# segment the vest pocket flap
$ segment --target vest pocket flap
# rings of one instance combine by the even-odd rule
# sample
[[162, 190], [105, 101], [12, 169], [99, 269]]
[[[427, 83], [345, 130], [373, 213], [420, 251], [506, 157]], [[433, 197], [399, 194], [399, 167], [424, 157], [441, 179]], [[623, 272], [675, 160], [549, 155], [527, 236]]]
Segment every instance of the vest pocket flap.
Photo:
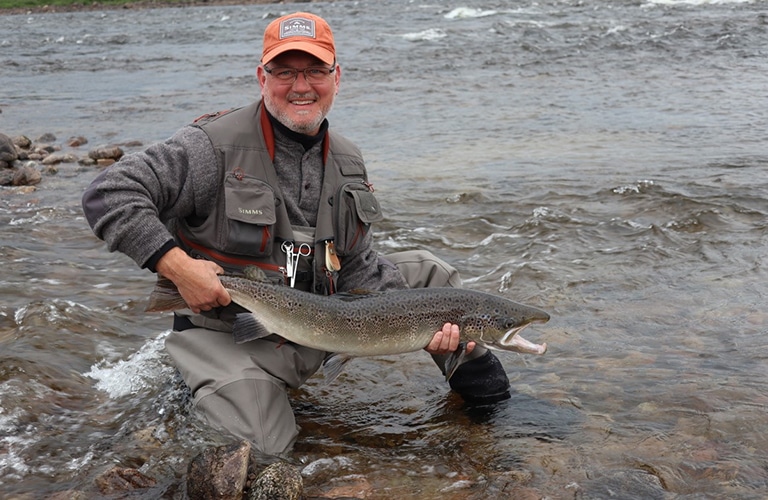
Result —
[[358, 215], [361, 221], [367, 224], [378, 222], [384, 219], [378, 201], [375, 197], [374, 194], [368, 191], [356, 190], [350, 190], [349, 192], [352, 196], [354, 200]]
[[363, 242], [371, 227], [372, 223], [383, 220], [383, 215], [380, 206], [369, 185], [362, 179], [347, 182], [341, 185], [335, 200], [331, 201], [334, 213], [334, 243], [336, 254], [344, 258], [354, 252], [357, 246]]
[[245, 179], [239, 180], [233, 177], [228, 177], [225, 181], [225, 199], [226, 215], [228, 219], [245, 223], [266, 226], [273, 225], [276, 221], [275, 198], [273, 190], [265, 183], [252, 179]]

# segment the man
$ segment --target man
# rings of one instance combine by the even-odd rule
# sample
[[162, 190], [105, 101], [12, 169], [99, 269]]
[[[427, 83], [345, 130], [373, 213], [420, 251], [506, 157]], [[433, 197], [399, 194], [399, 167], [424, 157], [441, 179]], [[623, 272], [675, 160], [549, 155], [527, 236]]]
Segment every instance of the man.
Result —
[[[451, 267], [424, 251], [404, 252], [382, 258], [373, 250], [371, 225], [382, 217], [357, 146], [328, 129], [327, 117], [338, 91], [341, 75], [331, 29], [321, 17], [301, 12], [278, 18], [265, 29], [261, 62], [256, 72], [263, 99], [245, 107], [200, 118], [162, 143], [126, 157], [100, 174], [83, 195], [83, 210], [96, 235], [106, 241], [110, 251], [122, 251], [141, 265], [174, 281], [190, 309], [175, 315], [172, 334], [166, 339], [166, 348], [192, 392], [195, 405], [210, 423], [249, 441], [266, 454], [282, 454], [289, 451], [298, 433], [286, 390], [300, 386], [319, 368], [327, 354], [287, 342], [276, 349], [282, 339], [276, 336], [235, 345], [231, 336], [232, 320], [238, 309], [216, 276], [222, 273], [241, 273], [246, 265], [258, 265], [274, 281], [310, 292], [327, 294], [354, 289], [380, 290], [429, 286], [460, 286], [458, 275]], [[467, 400], [491, 402], [508, 397], [509, 380], [497, 359], [487, 349], [471, 344], [465, 361], [452, 376], [450, 386]], [[425, 349], [440, 366], [459, 343], [459, 326], [446, 323]]]

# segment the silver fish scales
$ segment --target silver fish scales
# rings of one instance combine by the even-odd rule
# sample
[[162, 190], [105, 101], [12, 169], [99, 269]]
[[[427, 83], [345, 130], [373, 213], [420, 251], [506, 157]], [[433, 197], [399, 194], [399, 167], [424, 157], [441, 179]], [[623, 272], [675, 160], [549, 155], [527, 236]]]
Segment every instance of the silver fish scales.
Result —
[[[523, 339], [518, 333], [530, 324], [547, 322], [550, 316], [540, 309], [517, 303], [503, 297], [475, 290], [452, 288], [428, 288], [397, 290], [381, 292], [354, 292], [323, 296], [247, 278], [224, 275], [219, 278], [234, 302], [249, 312], [238, 315], [233, 327], [233, 335], [236, 342], [240, 343], [276, 334], [294, 343], [335, 354], [326, 361], [326, 378], [332, 380], [352, 357], [400, 354], [423, 349], [446, 321], [459, 325], [462, 343], [473, 341], [489, 348], [523, 353], [544, 354], [547, 344], [539, 345]], [[148, 311], [163, 311], [186, 308], [186, 304], [170, 280], [161, 278], [151, 296]], [[458, 352], [445, 368], [448, 378], [458, 365], [463, 352]]]

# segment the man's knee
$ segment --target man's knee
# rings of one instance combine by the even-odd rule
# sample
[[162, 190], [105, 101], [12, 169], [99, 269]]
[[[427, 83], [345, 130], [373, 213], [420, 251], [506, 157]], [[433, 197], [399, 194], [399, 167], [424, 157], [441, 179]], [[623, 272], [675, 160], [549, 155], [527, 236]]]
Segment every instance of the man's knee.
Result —
[[298, 428], [285, 388], [272, 381], [256, 379], [243, 379], [228, 384], [204, 395], [196, 401], [196, 405], [211, 426], [223, 429], [236, 436], [251, 441], [256, 449], [270, 455], [282, 455], [291, 449], [298, 435]]
[[461, 287], [461, 279], [457, 269], [425, 250], [412, 250], [385, 255], [383, 258], [395, 265], [404, 277], [411, 288], [444, 287], [452, 287], [457, 288]]

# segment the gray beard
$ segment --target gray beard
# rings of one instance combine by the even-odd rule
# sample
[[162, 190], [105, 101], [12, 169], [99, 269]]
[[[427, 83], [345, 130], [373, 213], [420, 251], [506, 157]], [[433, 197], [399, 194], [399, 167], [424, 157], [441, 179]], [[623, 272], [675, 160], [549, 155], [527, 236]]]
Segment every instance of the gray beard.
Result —
[[267, 109], [272, 115], [276, 119], [287, 128], [295, 132], [307, 135], [313, 135], [325, 119], [326, 115], [330, 112], [331, 106], [326, 110], [316, 117], [316, 119], [308, 124], [303, 123], [301, 124], [297, 123], [282, 112], [275, 112], [276, 107], [273, 101], [268, 96], [262, 96], [265, 105]]

